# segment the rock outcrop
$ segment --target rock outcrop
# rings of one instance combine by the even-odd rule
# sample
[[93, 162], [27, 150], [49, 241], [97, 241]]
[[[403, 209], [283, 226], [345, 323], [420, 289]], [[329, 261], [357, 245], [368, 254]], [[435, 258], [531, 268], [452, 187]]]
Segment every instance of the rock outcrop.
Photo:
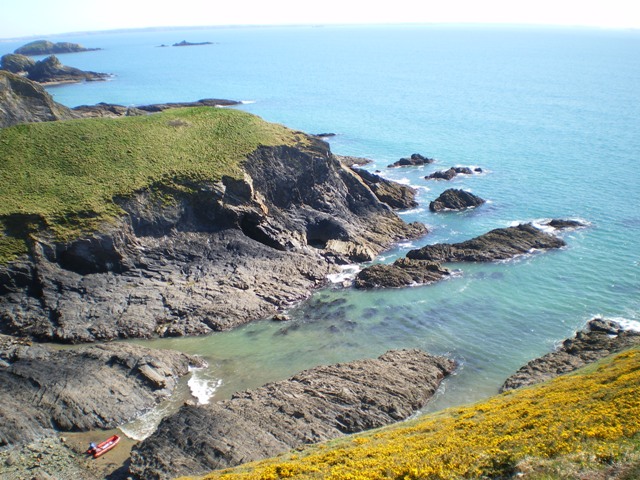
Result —
[[429, 203], [429, 209], [434, 212], [438, 212], [448, 210], [462, 210], [479, 206], [485, 203], [485, 200], [469, 192], [459, 189], [447, 189], [435, 200]]
[[0, 59], [0, 69], [13, 73], [18, 74], [25, 75], [35, 66], [36, 62], [30, 57], [24, 55], [14, 54], [5, 54]]
[[421, 260], [414, 260], [407, 258], [402, 258], [397, 260], [392, 264], [377, 264], [367, 267], [359, 272], [356, 276], [354, 282], [355, 287], [360, 289], [377, 288], [383, 287], [388, 288], [396, 288], [414, 285], [422, 285], [432, 283], [440, 280], [452, 273], [447, 269], [442, 267], [439, 263]]
[[477, 237], [457, 244], [440, 244], [428, 245], [419, 249], [412, 250], [407, 253], [407, 258], [418, 260], [425, 260], [437, 262], [485, 262], [510, 259], [518, 255], [530, 253], [535, 250], [543, 250], [562, 247], [567, 244], [560, 238], [545, 232], [531, 224], [522, 224], [512, 227], [495, 229]]
[[424, 405], [435, 392], [442, 379], [454, 370], [456, 364], [450, 359], [432, 356], [418, 350], [389, 351], [375, 360], [364, 360], [330, 366], [321, 366], [300, 373], [287, 380], [269, 384], [257, 389], [236, 394], [229, 400], [206, 406], [184, 406], [175, 414], [165, 419], [154, 434], [135, 447], [132, 453], [130, 472], [140, 479], [166, 479], [186, 474], [199, 474], [279, 454], [301, 445], [319, 442], [392, 423], [406, 418]]
[[[325, 283], [327, 274], [337, 268], [336, 263], [370, 260], [392, 242], [421, 235], [427, 230], [420, 224], [406, 224], [375, 196], [360, 177], [333, 157], [326, 143], [309, 137], [309, 147], [261, 147], [246, 159], [244, 180], [225, 178], [219, 182], [205, 182], [173, 187], [157, 186], [117, 201], [126, 215], [96, 232], [67, 243], [55, 242], [45, 234], [30, 236], [29, 254], [0, 267], [0, 332], [62, 342], [87, 342], [117, 338], [206, 334], [212, 331], [228, 329], [256, 319], [269, 317], [284, 307], [307, 297], [313, 289]], [[24, 224], [28, 219], [12, 218], [15, 224]]]
[[79, 44], [68, 42], [59, 42], [55, 43], [45, 40], [35, 40], [20, 47], [14, 51], [15, 54], [26, 55], [31, 55], [35, 56], [40, 55], [44, 55], [72, 53], [101, 50], [98, 48], [86, 48]]
[[483, 169], [479, 168], [472, 169], [469, 167], [451, 167], [450, 169], [437, 171], [429, 175], [425, 176], [425, 179], [430, 180], [430, 179], [437, 180], [450, 180], [457, 176], [461, 174], [466, 175], [473, 175], [475, 171], [475, 173], [481, 173]]
[[61, 120], [75, 118], [79, 115], [62, 105], [55, 102], [43, 87], [20, 76], [4, 71], [0, 71], [0, 128], [25, 123]]
[[433, 163], [436, 159], [426, 157], [418, 153], [414, 153], [408, 158], [403, 158], [389, 165], [388, 164], [388, 168], [393, 168], [411, 166], [419, 166]]
[[110, 75], [105, 73], [101, 73], [89, 71], [84, 71], [76, 68], [63, 65], [55, 55], [52, 55], [35, 63], [35, 65], [29, 69], [27, 76], [30, 80], [43, 84], [58, 83], [72, 83], [86, 81], [100, 81], [108, 79]]
[[557, 350], [542, 357], [531, 361], [506, 380], [500, 391], [506, 391], [542, 382], [570, 372], [617, 352], [640, 344], [640, 332], [625, 329], [617, 322], [600, 318], [595, 318], [589, 322], [583, 330], [576, 333], [575, 338], [564, 340]]
[[353, 171], [357, 173], [365, 183], [383, 203], [385, 203], [394, 209], [405, 209], [417, 207], [418, 203], [415, 198], [417, 192], [414, 188], [388, 180], [366, 170], [359, 168], [354, 168]]
[[73, 108], [73, 111], [86, 118], [97, 117], [108, 117], [113, 118], [125, 116], [136, 116], [159, 112], [170, 109], [177, 108], [202, 107], [202, 106], [213, 107], [222, 107], [240, 105], [238, 101], [222, 99], [202, 99], [194, 102], [182, 102], [155, 104], [131, 107], [115, 104], [111, 104], [102, 102], [95, 105], [82, 105]]
[[209, 45], [214, 44], [211, 42], [206, 41], [204, 42], [188, 42], [185, 40], [182, 41], [177, 43], [175, 43], [171, 46], [176, 47], [194, 46]]
[[0, 448], [27, 442], [62, 431], [85, 431], [97, 429], [110, 429], [135, 418], [169, 396], [177, 385], [178, 378], [188, 373], [189, 366], [204, 366], [202, 359], [171, 351], [154, 350], [130, 344], [108, 344], [86, 347], [75, 350], [57, 350], [45, 345], [34, 344], [6, 336], [0, 335], [0, 429]]

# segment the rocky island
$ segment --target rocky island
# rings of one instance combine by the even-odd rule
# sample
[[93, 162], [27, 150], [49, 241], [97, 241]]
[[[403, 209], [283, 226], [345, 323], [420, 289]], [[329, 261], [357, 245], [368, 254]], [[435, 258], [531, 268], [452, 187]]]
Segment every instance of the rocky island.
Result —
[[37, 40], [28, 43], [19, 48], [14, 51], [15, 54], [31, 56], [58, 54], [84, 52], [102, 50], [99, 48], [87, 48], [77, 43], [65, 42], [58, 42], [54, 43], [47, 40]]

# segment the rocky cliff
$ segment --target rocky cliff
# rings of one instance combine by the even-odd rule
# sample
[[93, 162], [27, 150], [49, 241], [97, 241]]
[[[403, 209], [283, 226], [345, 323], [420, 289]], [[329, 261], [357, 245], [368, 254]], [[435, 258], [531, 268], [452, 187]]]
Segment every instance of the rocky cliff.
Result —
[[172, 179], [113, 200], [123, 214], [102, 224], [97, 230], [70, 241], [58, 241], [40, 218], [18, 213], [0, 219], [17, 231], [35, 223], [41, 226], [24, 237], [28, 253], [0, 267], [0, 332], [27, 336], [43, 340], [78, 342], [159, 335], [196, 335], [233, 327], [269, 315], [308, 296], [311, 290], [325, 282], [325, 277], [338, 263], [370, 260], [391, 242], [425, 233], [423, 225], [407, 225], [379, 200], [359, 176], [340, 163], [331, 153], [325, 142], [297, 133], [305, 141], [299, 144], [256, 148], [242, 163], [242, 178], [223, 177], [220, 181]]
[[179, 475], [203, 473], [209, 470], [223, 468], [275, 455], [302, 445], [319, 442], [349, 434], [390, 424], [406, 418], [423, 406], [435, 392], [442, 379], [454, 370], [455, 364], [451, 359], [432, 356], [418, 350], [389, 351], [377, 359], [360, 360], [344, 364], [317, 367], [300, 373], [287, 380], [266, 385], [257, 389], [236, 394], [229, 400], [206, 406], [185, 406], [174, 415], [164, 420], [153, 435], [133, 449], [130, 471], [139, 479], [168, 479]]
[[75, 118], [80, 116], [66, 107], [53, 101], [50, 95], [45, 91], [43, 87], [22, 77], [9, 72], [0, 70], [0, 128], [23, 123], [40, 122]]

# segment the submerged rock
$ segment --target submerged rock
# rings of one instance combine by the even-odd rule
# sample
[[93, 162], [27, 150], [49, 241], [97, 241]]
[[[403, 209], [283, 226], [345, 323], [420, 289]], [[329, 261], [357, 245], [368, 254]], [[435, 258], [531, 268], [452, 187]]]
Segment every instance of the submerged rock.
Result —
[[363, 360], [337, 365], [317, 367], [300, 373], [284, 381], [268, 384], [260, 388], [235, 394], [230, 400], [204, 406], [183, 406], [180, 411], [164, 420], [153, 435], [136, 446], [132, 452], [130, 471], [138, 479], [167, 479], [186, 474], [195, 475], [276, 455], [301, 445], [319, 442], [403, 420], [423, 406], [435, 392], [442, 379], [454, 370], [456, 364], [450, 359], [432, 356], [418, 350], [389, 351], [376, 360]]
[[396, 287], [403, 287], [412, 285], [433, 283], [442, 279], [452, 273], [447, 269], [435, 262], [419, 260], [414, 260], [407, 258], [402, 258], [397, 260], [392, 264], [379, 264], [373, 265], [364, 269], [357, 274], [354, 283], [355, 287], [361, 289], [384, 287], [391, 288]]
[[388, 164], [388, 168], [393, 168], [411, 166], [419, 166], [435, 162], [435, 159], [422, 156], [421, 154], [415, 153], [408, 158], [403, 158], [389, 165]]
[[57, 350], [45, 345], [33, 344], [0, 334], [0, 419], [0, 448], [31, 441], [43, 436], [53, 435], [55, 431], [83, 431], [112, 428], [132, 420], [170, 395], [177, 385], [178, 378], [188, 373], [189, 366], [204, 366], [202, 359], [172, 351], [154, 350], [130, 344], [118, 343], [92, 346], [73, 350]]
[[533, 250], [559, 248], [566, 245], [562, 239], [544, 232], [530, 224], [521, 224], [513, 227], [495, 229], [476, 238], [455, 244], [435, 244], [412, 250], [407, 253], [407, 258], [419, 260], [427, 260], [437, 262], [484, 262], [509, 259], [519, 255], [529, 253]]
[[607, 356], [611, 354], [640, 344], [640, 332], [625, 329], [617, 322], [600, 318], [596, 318], [587, 323], [586, 327], [571, 339], [566, 339], [557, 350], [529, 362], [506, 380], [500, 391], [506, 391], [542, 382], [573, 371]]
[[429, 203], [429, 209], [434, 212], [437, 212], [445, 210], [462, 210], [476, 207], [485, 203], [485, 200], [469, 192], [459, 189], [447, 189], [435, 200]]

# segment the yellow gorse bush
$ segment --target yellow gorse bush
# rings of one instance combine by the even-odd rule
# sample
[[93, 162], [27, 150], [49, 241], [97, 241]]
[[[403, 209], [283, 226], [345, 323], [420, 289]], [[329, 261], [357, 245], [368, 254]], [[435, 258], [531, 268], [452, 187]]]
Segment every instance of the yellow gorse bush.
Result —
[[284, 456], [232, 469], [212, 473], [203, 478], [232, 480], [249, 479], [273, 480], [287, 478], [313, 478], [335, 480], [367, 480], [381, 478], [405, 479], [448, 479], [494, 477], [511, 473], [517, 462], [526, 458], [554, 459], [567, 455], [584, 454], [595, 461], [605, 463], [613, 461], [625, 454], [638, 451], [640, 426], [640, 349], [634, 349], [610, 358], [575, 374], [563, 376], [544, 384], [503, 394], [476, 405], [451, 409], [397, 425], [317, 446], [291, 457]]

